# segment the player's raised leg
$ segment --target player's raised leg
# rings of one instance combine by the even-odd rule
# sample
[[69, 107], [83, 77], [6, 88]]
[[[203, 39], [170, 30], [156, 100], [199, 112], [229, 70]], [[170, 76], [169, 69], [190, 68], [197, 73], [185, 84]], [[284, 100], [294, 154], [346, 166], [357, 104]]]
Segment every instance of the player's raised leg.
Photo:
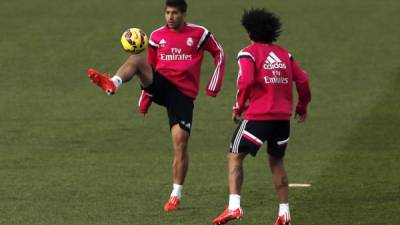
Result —
[[241, 219], [243, 216], [243, 211], [240, 206], [240, 197], [241, 189], [243, 181], [243, 161], [247, 154], [248, 153], [227, 153], [228, 165], [229, 189], [230, 196], [229, 194], [229, 204], [227, 208], [216, 218], [211, 222], [214, 224], [224, 224], [231, 220], [237, 219]]
[[179, 207], [182, 194], [183, 186], [188, 169], [189, 160], [188, 151], [188, 147], [189, 133], [181, 128], [179, 124], [175, 124], [171, 129], [172, 139], [174, 151], [174, 158], [172, 166], [173, 174], [173, 189], [171, 193], [170, 197], [167, 203], [165, 204], [164, 209], [166, 211], [171, 211], [176, 209]]
[[107, 74], [91, 69], [88, 70], [88, 75], [92, 82], [97, 85], [105, 91], [108, 95], [114, 94], [122, 83], [127, 82], [132, 79], [136, 75], [137, 75], [142, 86], [145, 87], [149, 86], [152, 82], [153, 78], [152, 67], [143, 59], [137, 55], [131, 55], [126, 61], [118, 70], [114, 76], [110, 78]]
[[115, 76], [117, 76], [121, 79], [123, 83], [127, 82], [132, 79], [134, 75], [137, 75], [141, 84], [145, 89], [147, 87], [152, 83], [153, 79], [153, 72], [151, 67], [144, 59], [137, 55], [131, 55], [126, 61], [117, 71]]
[[288, 179], [286, 171], [284, 167], [284, 162], [283, 158], [279, 158], [269, 155], [269, 163], [270, 167], [273, 177], [273, 182], [276, 190], [278, 194], [279, 200], [280, 201], [279, 208], [278, 218], [275, 224], [276, 225], [289, 225], [291, 220], [290, 215], [288, 200]]

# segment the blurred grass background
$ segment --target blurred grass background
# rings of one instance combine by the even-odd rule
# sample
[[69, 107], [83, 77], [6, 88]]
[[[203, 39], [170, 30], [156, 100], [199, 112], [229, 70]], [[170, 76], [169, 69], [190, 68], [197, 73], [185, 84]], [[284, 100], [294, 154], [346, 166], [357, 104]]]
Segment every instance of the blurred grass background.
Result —
[[[113, 73], [128, 56], [120, 47], [119, 37], [127, 27], [140, 27], [149, 34], [164, 23], [164, 1], [114, 1], [16, 0], [0, 2], [0, 125], [0, 225], [44, 225], [189, 224], [210, 224], [212, 219], [219, 214], [228, 197], [225, 154], [235, 126], [230, 121], [231, 107], [235, 98], [236, 53], [249, 42], [240, 20], [244, 8], [265, 7], [277, 13], [283, 21], [283, 31], [279, 43], [290, 51], [309, 73], [313, 95], [308, 123], [299, 125], [293, 122], [286, 163], [290, 182], [312, 183], [312, 188], [290, 190], [290, 200], [293, 224], [363, 225], [372, 224], [400, 224], [400, 218], [396, 213], [400, 205], [399, 149], [400, 115], [399, 111], [400, 57], [400, 2], [393, 0], [376, 1], [368, 0], [340, 0], [332, 2], [312, 0], [288, 1], [242, 1], [238, 0], [202, 1], [189, 0], [188, 21], [207, 27], [223, 45], [227, 58], [226, 72], [222, 91], [216, 99], [206, 97], [202, 90], [196, 102], [192, 135], [190, 142], [190, 169], [185, 185], [182, 209], [171, 213], [162, 212], [162, 207], [171, 189], [171, 173], [172, 149], [166, 113], [163, 108], [153, 105], [145, 119], [137, 113], [139, 86], [135, 80], [123, 86], [115, 96], [107, 97], [86, 78], [86, 70], [90, 67]], [[256, 158], [248, 158], [245, 163], [245, 180], [242, 196], [245, 219], [231, 224], [273, 224], [278, 202], [273, 188], [265, 154], [263, 149]], [[213, 70], [213, 60], [207, 55], [203, 64], [201, 91]]]

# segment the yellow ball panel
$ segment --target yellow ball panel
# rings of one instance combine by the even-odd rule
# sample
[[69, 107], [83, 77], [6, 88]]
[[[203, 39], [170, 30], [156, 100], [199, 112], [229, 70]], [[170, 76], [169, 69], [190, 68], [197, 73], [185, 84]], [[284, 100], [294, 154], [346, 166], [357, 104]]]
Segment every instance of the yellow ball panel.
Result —
[[134, 54], [137, 54], [141, 52], [148, 47], [148, 39], [146, 34], [141, 29], [135, 28], [130, 28], [123, 33], [121, 37], [121, 42], [122, 46], [125, 51], [128, 51]]

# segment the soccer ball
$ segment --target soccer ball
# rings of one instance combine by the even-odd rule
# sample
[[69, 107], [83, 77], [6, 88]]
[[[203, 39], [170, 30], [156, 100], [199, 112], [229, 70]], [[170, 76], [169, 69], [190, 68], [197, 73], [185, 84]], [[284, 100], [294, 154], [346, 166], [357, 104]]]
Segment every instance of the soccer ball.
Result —
[[134, 54], [138, 54], [148, 47], [148, 38], [145, 32], [142, 30], [138, 28], [130, 28], [123, 32], [121, 39], [121, 43], [124, 50], [130, 52]]

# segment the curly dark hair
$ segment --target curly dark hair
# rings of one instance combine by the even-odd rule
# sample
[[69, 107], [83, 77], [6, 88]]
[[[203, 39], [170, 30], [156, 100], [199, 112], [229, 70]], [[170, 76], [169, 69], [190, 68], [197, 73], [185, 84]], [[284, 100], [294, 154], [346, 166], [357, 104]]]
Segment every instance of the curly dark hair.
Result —
[[166, 1], [165, 5], [168, 6], [176, 7], [180, 12], [185, 13], [187, 10], [187, 4], [185, 0], [166, 0]]
[[269, 43], [275, 42], [279, 36], [281, 32], [281, 23], [279, 18], [274, 14], [263, 8], [257, 8], [255, 9], [253, 8], [249, 10], [244, 10], [241, 22], [243, 27], [246, 29], [249, 35], [250, 39], [256, 42]]

